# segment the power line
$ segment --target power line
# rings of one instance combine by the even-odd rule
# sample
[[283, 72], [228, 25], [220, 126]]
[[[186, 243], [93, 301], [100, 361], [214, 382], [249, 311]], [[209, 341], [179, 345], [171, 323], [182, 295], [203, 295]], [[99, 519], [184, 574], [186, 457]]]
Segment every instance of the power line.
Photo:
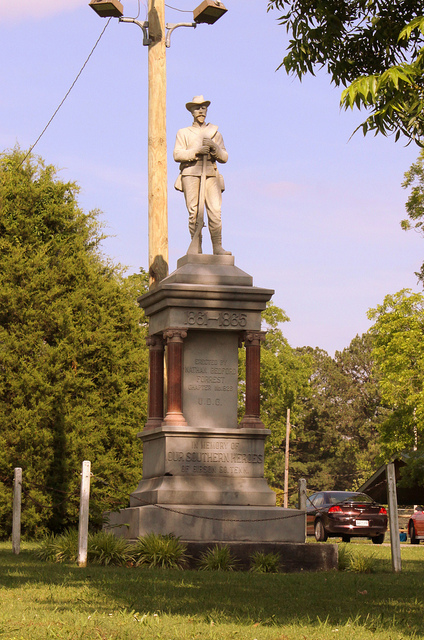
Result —
[[109, 18], [106, 24], [97, 40], [84, 63], [70, 87], [69, 89], [42, 131], [36, 140], [33, 145], [31, 145], [26, 155], [23, 159], [19, 166], [21, 166], [29, 156], [44, 134], [50, 125], [72, 90], [81, 75], [93, 53], [100, 41], [104, 33], [110, 22], [111, 18]]
[[164, 5], [170, 9], [181, 12], [186, 13], [193, 13], [193, 11], [188, 10], [184, 10], [171, 6], [167, 4]]

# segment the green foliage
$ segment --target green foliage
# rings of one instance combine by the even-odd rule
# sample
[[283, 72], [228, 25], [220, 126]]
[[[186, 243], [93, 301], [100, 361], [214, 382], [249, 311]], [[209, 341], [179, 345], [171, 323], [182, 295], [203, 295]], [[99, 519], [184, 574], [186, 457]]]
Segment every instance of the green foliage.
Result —
[[179, 539], [172, 535], [164, 535], [152, 533], [139, 537], [132, 549], [132, 554], [136, 566], [147, 566], [151, 568], [156, 567], [167, 569], [165, 568], [181, 569], [186, 565], [187, 557], [186, 546]]
[[[373, 373], [372, 340], [370, 334], [355, 337], [348, 348], [330, 357], [324, 350], [308, 348], [293, 350], [293, 356], [302, 367], [297, 381], [301, 380], [295, 402], [292, 406], [291, 421], [292, 425], [290, 445], [289, 502], [293, 507], [297, 501], [297, 487], [299, 478], [306, 478], [309, 489], [355, 489], [367, 479], [372, 472], [379, 454], [378, 439], [378, 427], [386, 412], [382, 409], [377, 376]], [[279, 424], [268, 423], [273, 432], [268, 447], [268, 474], [275, 489], [283, 488], [284, 466], [286, 407], [280, 405], [280, 415]], [[278, 391], [284, 397], [283, 385]], [[297, 380], [293, 375], [291, 385]]]
[[352, 554], [351, 550], [352, 546], [349, 544], [338, 544], [338, 571], [348, 571], [349, 569], [352, 558]]
[[29, 536], [41, 536], [47, 531], [60, 532], [77, 522], [81, 463], [85, 459], [91, 460], [94, 477], [91, 507], [91, 523], [100, 526], [103, 510], [127, 505], [128, 488], [137, 484], [141, 465], [141, 449], [136, 443], [136, 435], [144, 421], [147, 392], [147, 352], [144, 339], [147, 330], [143, 314], [134, 299], [145, 290], [147, 279], [145, 273], [124, 279], [120, 269], [107, 262], [101, 254], [100, 244], [103, 237], [97, 211], [84, 214], [78, 206], [76, 184], [59, 180], [53, 167], [33, 158], [23, 161], [24, 153], [16, 150], [0, 156], [0, 368], [0, 414], [2, 418], [0, 437], [0, 537], [9, 535], [11, 519], [10, 481], [15, 466], [23, 468], [23, 532]]
[[117, 537], [111, 533], [101, 531], [89, 536], [88, 543], [88, 562], [105, 566], [110, 565], [124, 565], [131, 564], [133, 560], [133, 545], [129, 544], [124, 538]]
[[278, 20], [293, 35], [288, 46], [288, 52], [282, 63], [288, 73], [296, 74], [300, 79], [307, 73], [315, 74], [315, 68], [326, 68], [336, 86], [343, 85], [348, 87], [342, 92], [341, 103], [345, 108], [364, 107], [371, 110], [371, 114], [361, 126], [364, 134], [371, 131], [385, 135], [394, 133], [397, 141], [401, 134], [421, 145], [420, 139], [423, 135], [424, 79], [424, 52], [423, 46], [424, 18], [424, 3], [420, 0], [399, 3], [394, 0], [384, 0], [380, 2], [364, 0], [339, 0], [311, 3], [307, 0], [269, 0], [268, 8], [286, 11]]
[[338, 567], [339, 571], [344, 571], [356, 573], [374, 573], [377, 569], [377, 558], [375, 553], [367, 553], [366, 548], [358, 548], [357, 546], [349, 544], [338, 544]]
[[[267, 439], [265, 447], [265, 473], [267, 478], [276, 489], [283, 487], [284, 469], [284, 453], [287, 409], [291, 410], [291, 421], [294, 425], [298, 425], [298, 418], [305, 400], [309, 394], [309, 383], [312, 361], [309, 355], [292, 348], [287, 341], [279, 327], [279, 323], [290, 320], [283, 311], [270, 303], [263, 315], [263, 327], [267, 332], [261, 351], [261, 416], [265, 426], [271, 430], [271, 435]], [[293, 434], [296, 438], [297, 430], [294, 426]], [[297, 483], [297, 478], [292, 476], [293, 482]]]
[[259, 551], [253, 553], [251, 557], [251, 566], [250, 571], [254, 573], [278, 573], [280, 566], [280, 557], [278, 553], [269, 553], [267, 554]]
[[233, 571], [237, 569], [239, 564], [236, 558], [232, 554], [228, 546], [224, 545], [216, 545], [202, 553], [199, 559], [199, 569], [205, 571]]
[[376, 557], [374, 553], [369, 555], [361, 553], [356, 553], [351, 556], [349, 564], [348, 570], [355, 573], [374, 573], [376, 570]]
[[[112, 534], [101, 531], [88, 536], [88, 562], [105, 566], [110, 565], [125, 565], [129, 563], [133, 560], [132, 553], [132, 546], [124, 539], [116, 537]], [[76, 563], [78, 556], [78, 530], [72, 529], [60, 534], [49, 534], [42, 540], [36, 554], [39, 559], [50, 562], [69, 563]]]
[[[424, 234], [424, 169], [423, 165], [424, 161], [424, 149], [420, 154], [416, 162], [412, 164], [409, 170], [405, 173], [402, 187], [406, 189], [411, 188], [410, 193], [405, 206], [408, 215], [408, 219], [401, 220], [401, 225], [404, 230], [409, 230], [413, 229], [422, 235]], [[420, 281], [424, 283], [424, 262], [419, 272], [416, 274]]]
[[39, 549], [37, 549], [36, 554], [39, 559], [52, 562], [67, 563], [76, 563], [78, 556], [78, 531], [72, 529], [58, 535], [51, 534], [41, 541]]
[[[280, 323], [288, 321], [286, 314], [272, 303], [263, 313], [263, 327], [267, 332], [261, 351], [261, 418], [271, 433], [265, 444], [265, 474], [277, 497], [277, 504], [282, 504], [284, 496], [284, 466], [287, 410], [290, 409], [291, 434], [290, 441], [289, 506], [296, 506], [298, 481], [305, 477], [309, 488], [355, 489], [363, 483], [373, 471], [379, 454], [378, 427], [387, 412], [381, 405], [377, 376], [373, 373], [372, 339], [370, 335], [357, 336], [346, 349], [330, 357], [324, 350], [308, 348], [292, 349], [280, 329]], [[239, 417], [244, 414], [244, 350], [240, 350], [239, 363]]]
[[424, 417], [424, 396], [423, 392], [424, 374], [424, 343], [422, 338], [424, 329], [424, 294], [414, 293], [407, 288], [393, 295], [387, 295], [383, 303], [368, 312], [368, 317], [375, 322], [370, 330], [374, 340], [373, 354], [380, 377], [380, 385], [383, 401], [394, 409], [380, 428], [382, 442], [386, 458], [405, 449], [410, 450], [420, 442], [423, 433]]

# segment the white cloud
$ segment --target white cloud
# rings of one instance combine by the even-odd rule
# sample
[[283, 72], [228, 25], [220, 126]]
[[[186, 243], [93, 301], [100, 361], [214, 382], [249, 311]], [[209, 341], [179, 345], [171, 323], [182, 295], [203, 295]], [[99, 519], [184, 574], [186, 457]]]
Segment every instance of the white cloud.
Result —
[[3, 22], [16, 22], [29, 19], [41, 19], [56, 14], [70, 11], [82, 5], [87, 4], [87, 0], [13, 0], [10, 2], [0, 2], [0, 20]]

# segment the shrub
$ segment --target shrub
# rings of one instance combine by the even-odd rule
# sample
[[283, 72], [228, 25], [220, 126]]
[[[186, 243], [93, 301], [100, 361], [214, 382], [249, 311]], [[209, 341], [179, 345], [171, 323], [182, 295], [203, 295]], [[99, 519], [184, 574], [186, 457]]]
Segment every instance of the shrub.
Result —
[[362, 551], [359, 553], [354, 553], [352, 548], [350, 548], [347, 544], [339, 545], [338, 564], [339, 571], [346, 571], [360, 573], [371, 573], [375, 571], [376, 567], [376, 559], [374, 554], [368, 555], [364, 555]]
[[136, 543], [132, 549], [132, 554], [136, 566], [145, 565], [149, 567], [172, 568], [183, 568], [187, 561], [186, 546], [176, 537], [171, 534], [165, 535], [151, 533], [138, 538]]
[[262, 552], [257, 551], [252, 554], [251, 559], [251, 564], [250, 571], [257, 573], [278, 573], [280, 566], [280, 557], [278, 553], [270, 553], [266, 554]]
[[352, 555], [350, 560], [349, 571], [360, 573], [373, 573], [376, 569], [376, 559], [374, 554], [368, 555], [359, 554], [357, 555]]
[[43, 560], [58, 562], [76, 562], [78, 557], [78, 530], [69, 530], [59, 535], [51, 535], [42, 540], [40, 548], [36, 552], [37, 557]]
[[89, 537], [88, 544], [88, 560], [94, 564], [107, 565], [125, 565], [133, 561], [132, 546], [123, 538], [116, 537], [111, 533], [101, 531]]
[[338, 544], [338, 569], [341, 571], [345, 571], [349, 570], [350, 564], [352, 559], [352, 555], [351, 550], [348, 544]]
[[229, 548], [225, 545], [222, 546], [216, 545], [215, 546], [202, 553], [199, 559], [199, 569], [204, 570], [227, 571], [232, 571], [238, 568], [238, 561], [231, 553]]

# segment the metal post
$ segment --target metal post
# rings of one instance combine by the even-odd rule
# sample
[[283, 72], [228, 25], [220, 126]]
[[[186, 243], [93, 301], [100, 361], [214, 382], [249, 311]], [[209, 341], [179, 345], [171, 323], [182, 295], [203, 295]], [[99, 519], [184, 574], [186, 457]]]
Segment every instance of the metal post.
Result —
[[14, 554], [18, 555], [20, 551], [21, 523], [21, 504], [22, 482], [22, 468], [14, 468], [14, 479], [13, 502], [12, 532], [12, 550]]
[[401, 558], [400, 545], [399, 528], [396, 483], [395, 468], [394, 463], [389, 463], [386, 468], [386, 473], [388, 489], [388, 497], [389, 519], [391, 545], [392, 561], [392, 567], [394, 572], [401, 572]]
[[168, 275], [168, 227], [167, 204], [167, 155], [166, 132], [166, 61], [165, 4], [164, 0], [149, 0], [148, 18], [149, 30], [148, 69], [148, 195], [149, 217], [149, 270], [151, 287], [157, 284]]
[[91, 465], [90, 461], [84, 461], [82, 464], [82, 472], [80, 502], [79, 529], [78, 544], [78, 567], [86, 567], [87, 563], [88, 534], [89, 512], [90, 477], [91, 473], [90, 474]]

